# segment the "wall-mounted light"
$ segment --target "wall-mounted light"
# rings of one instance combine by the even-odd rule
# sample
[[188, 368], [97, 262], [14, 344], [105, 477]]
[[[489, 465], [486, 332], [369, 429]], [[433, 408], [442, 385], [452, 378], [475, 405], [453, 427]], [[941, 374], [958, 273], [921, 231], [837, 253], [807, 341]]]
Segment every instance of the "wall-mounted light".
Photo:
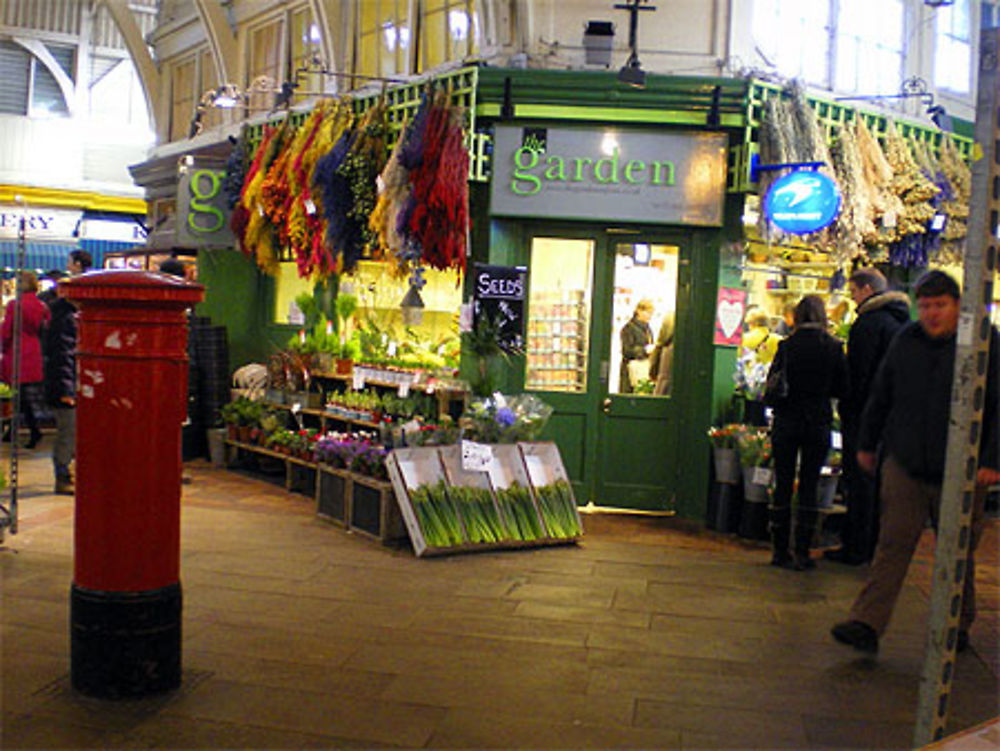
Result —
[[609, 21], [592, 21], [587, 22], [583, 36], [583, 45], [585, 52], [585, 64], [590, 65], [598, 65], [606, 68], [610, 66], [614, 34], [614, 24]]

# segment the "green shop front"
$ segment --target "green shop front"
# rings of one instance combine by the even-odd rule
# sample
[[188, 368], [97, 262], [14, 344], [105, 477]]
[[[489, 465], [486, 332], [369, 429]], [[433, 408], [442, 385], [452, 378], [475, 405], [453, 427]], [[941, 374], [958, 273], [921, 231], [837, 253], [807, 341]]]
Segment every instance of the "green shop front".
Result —
[[[525, 352], [506, 367], [503, 391], [535, 393], [555, 409], [544, 436], [557, 442], [580, 503], [703, 518], [709, 483], [706, 432], [719, 402], [731, 393], [732, 349], [713, 345], [721, 251], [739, 236], [742, 201], [728, 186], [733, 143], [741, 142], [743, 81], [664, 79], [644, 91], [626, 90], [608, 74], [484, 70], [480, 70], [476, 124], [491, 140], [490, 180], [474, 197], [474, 260], [527, 269]], [[651, 356], [624, 365], [622, 332], [641, 302], [650, 304]]]

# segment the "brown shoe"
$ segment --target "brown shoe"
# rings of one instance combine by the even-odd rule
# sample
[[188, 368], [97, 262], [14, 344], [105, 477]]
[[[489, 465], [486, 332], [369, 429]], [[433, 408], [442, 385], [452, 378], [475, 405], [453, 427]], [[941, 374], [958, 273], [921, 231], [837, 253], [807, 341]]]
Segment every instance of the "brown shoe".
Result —
[[57, 481], [54, 490], [55, 494], [60, 495], [75, 495], [75, 486], [72, 482], [62, 481]]

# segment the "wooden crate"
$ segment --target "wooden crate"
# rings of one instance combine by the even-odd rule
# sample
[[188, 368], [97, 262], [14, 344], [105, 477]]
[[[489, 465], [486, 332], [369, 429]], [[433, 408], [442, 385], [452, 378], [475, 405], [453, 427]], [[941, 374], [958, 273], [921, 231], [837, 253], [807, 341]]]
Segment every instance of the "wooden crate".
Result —
[[401, 540], [408, 535], [394, 492], [392, 483], [357, 474], [351, 474], [351, 498], [349, 508], [349, 527], [351, 531], [361, 533], [385, 543]]
[[537, 500], [539, 488], [559, 482], [566, 483], [570, 495], [573, 499], [573, 511], [581, 532], [583, 526], [572, 485], [566, 472], [557, 444], [550, 442], [523, 442], [518, 444], [532, 488]]
[[321, 464], [317, 474], [317, 516], [323, 519], [345, 527], [349, 525], [351, 500], [353, 492], [352, 487], [352, 474], [346, 470], [332, 468]]
[[433, 447], [395, 448], [387, 456], [387, 467], [401, 516], [417, 557], [424, 555], [429, 548], [410, 500], [409, 491], [426, 484], [432, 484], [446, 479], [437, 449]]

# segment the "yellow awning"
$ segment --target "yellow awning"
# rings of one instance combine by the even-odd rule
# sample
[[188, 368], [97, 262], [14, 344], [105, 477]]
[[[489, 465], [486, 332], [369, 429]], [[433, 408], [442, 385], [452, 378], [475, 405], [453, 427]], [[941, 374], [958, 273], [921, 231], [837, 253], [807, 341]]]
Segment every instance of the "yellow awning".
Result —
[[106, 195], [90, 191], [68, 190], [64, 189], [0, 184], [0, 203], [14, 204], [17, 196], [21, 197], [31, 206], [43, 206], [73, 208], [96, 211], [107, 211], [136, 214], [147, 214], [147, 205], [144, 199], [131, 197]]

